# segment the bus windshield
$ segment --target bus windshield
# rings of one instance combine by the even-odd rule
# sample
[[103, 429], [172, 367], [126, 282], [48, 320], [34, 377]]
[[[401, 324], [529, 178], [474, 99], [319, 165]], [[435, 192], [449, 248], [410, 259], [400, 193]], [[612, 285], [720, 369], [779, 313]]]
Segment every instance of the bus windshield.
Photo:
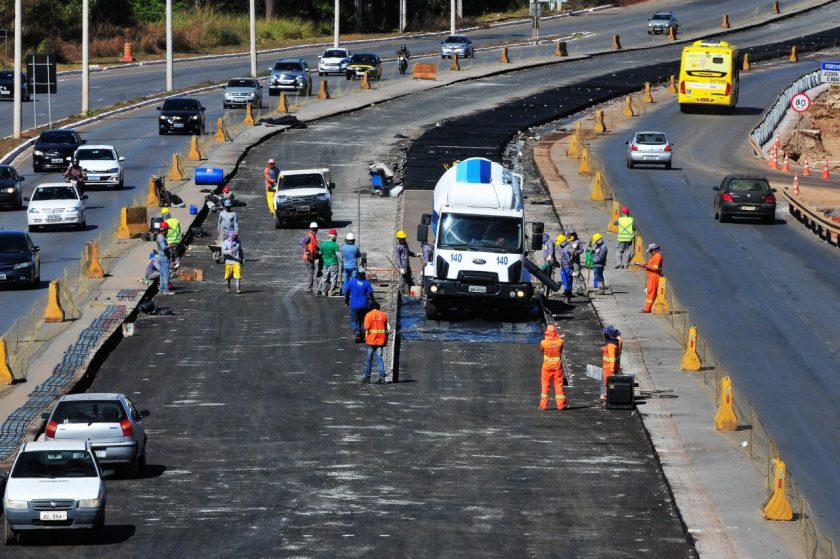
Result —
[[522, 223], [520, 219], [503, 218], [496, 216], [485, 216], [450, 214], [444, 214], [439, 226], [439, 249], [464, 250], [487, 252], [520, 252], [522, 245]]
[[724, 77], [728, 75], [732, 67], [731, 57], [720, 54], [711, 54], [707, 52], [686, 52], [683, 62], [685, 72], [690, 76], [697, 77]]

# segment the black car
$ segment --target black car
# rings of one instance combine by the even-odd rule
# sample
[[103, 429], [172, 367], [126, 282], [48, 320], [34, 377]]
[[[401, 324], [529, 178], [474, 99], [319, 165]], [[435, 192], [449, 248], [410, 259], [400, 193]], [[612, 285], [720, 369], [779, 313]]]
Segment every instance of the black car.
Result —
[[166, 99], [163, 105], [156, 109], [160, 111], [159, 122], [159, 134], [162, 135], [175, 132], [199, 135], [203, 134], [205, 130], [205, 109], [198, 99], [183, 97]]
[[21, 182], [24, 180], [11, 165], [0, 165], [0, 207], [4, 207], [14, 209], [20, 209], [22, 206], [23, 198], [21, 188]]
[[[13, 101], [14, 97], [14, 71], [4, 70], [0, 72], [0, 99]], [[23, 101], [29, 101], [31, 93], [27, 76], [23, 73], [21, 73], [21, 97]]]
[[776, 204], [775, 189], [771, 187], [766, 178], [747, 175], [726, 175], [720, 185], [712, 189], [717, 192], [714, 203], [714, 217], [721, 222], [727, 222], [733, 217], [759, 218], [765, 223], [774, 223]]
[[41, 172], [46, 169], [57, 169], [64, 172], [69, 165], [72, 157], [77, 148], [85, 142], [76, 131], [67, 129], [44, 130], [37, 139], [33, 148], [33, 172]]
[[22, 283], [31, 289], [37, 288], [40, 283], [40, 256], [39, 247], [34, 245], [28, 233], [22, 231], [0, 230], [0, 285], [8, 284], [12, 285]]

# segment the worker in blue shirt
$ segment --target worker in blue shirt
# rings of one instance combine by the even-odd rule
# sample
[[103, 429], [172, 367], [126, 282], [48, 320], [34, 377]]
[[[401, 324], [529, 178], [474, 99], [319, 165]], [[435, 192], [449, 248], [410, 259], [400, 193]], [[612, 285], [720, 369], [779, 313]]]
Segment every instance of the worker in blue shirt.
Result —
[[344, 284], [343, 292], [345, 300], [345, 305], [349, 307], [350, 313], [350, 322], [351, 328], [354, 332], [355, 339], [358, 344], [364, 341], [364, 330], [363, 321], [373, 299], [374, 293], [372, 285], [365, 277], [365, 269], [362, 267], [357, 267], [356, 276]]
[[355, 243], [355, 236], [352, 232], [348, 232], [345, 237], [345, 244], [342, 245], [340, 255], [343, 272], [342, 285], [346, 286], [351, 279], [356, 277], [358, 267], [361, 254], [359, 247]]

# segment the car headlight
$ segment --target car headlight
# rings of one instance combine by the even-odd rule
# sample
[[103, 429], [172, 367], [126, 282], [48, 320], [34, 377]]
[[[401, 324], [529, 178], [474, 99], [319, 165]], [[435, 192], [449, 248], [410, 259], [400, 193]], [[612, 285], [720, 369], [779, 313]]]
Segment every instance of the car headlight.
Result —
[[248, 94], [248, 98], [254, 98], [256, 94], [254, 93], [256, 92], [252, 92]]
[[199, 118], [199, 116], [198, 115], [194, 115], [190, 117], [192, 121], [193, 120], [198, 120]]
[[6, 509], [13, 510], [17, 510], [28, 509], [28, 501], [24, 500], [6, 500], [4, 505]]
[[116, 168], [112, 168], [105, 171], [103, 172], [108, 173], [117, 173], [121, 170], [117, 167]]
[[98, 497], [93, 499], [80, 499], [79, 501], [78, 508], [99, 508], [101, 505], [101, 501]]
[[42, 156], [45, 154], [41, 151], [39, 150], [35, 150], [33, 151], [34, 155], [38, 156]]
[[4, 190], [7, 193], [14, 193], [15, 191], [15, 187], [9, 187]]
[[159, 120], [164, 121], [168, 118], [162, 115], [160, 117], [159, 115]]
[[30, 207], [28, 210], [28, 213], [34, 214], [41, 213], [41, 210], [37, 208]]
[[277, 199], [277, 203], [282, 204], [288, 203], [289, 201], [289, 197], [287, 196], [279, 196]]
[[317, 195], [317, 199], [321, 201], [326, 201], [329, 199], [328, 195], [324, 193], [325, 194], [319, 194]]
[[32, 262], [23, 262], [14, 265], [14, 269], [24, 269], [32, 266]]

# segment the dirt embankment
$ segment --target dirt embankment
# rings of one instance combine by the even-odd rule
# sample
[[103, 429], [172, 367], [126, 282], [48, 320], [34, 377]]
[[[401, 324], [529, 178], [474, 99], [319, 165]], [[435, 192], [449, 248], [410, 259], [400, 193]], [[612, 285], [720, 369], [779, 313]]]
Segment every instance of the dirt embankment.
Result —
[[791, 135], [783, 146], [783, 152], [789, 155], [792, 161], [801, 164], [807, 159], [813, 169], [819, 166], [820, 171], [823, 160], [828, 159], [831, 171], [840, 170], [840, 88], [834, 88], [817, 96], [812, 103], [811, 109], [802, 116], [798, 132]]

